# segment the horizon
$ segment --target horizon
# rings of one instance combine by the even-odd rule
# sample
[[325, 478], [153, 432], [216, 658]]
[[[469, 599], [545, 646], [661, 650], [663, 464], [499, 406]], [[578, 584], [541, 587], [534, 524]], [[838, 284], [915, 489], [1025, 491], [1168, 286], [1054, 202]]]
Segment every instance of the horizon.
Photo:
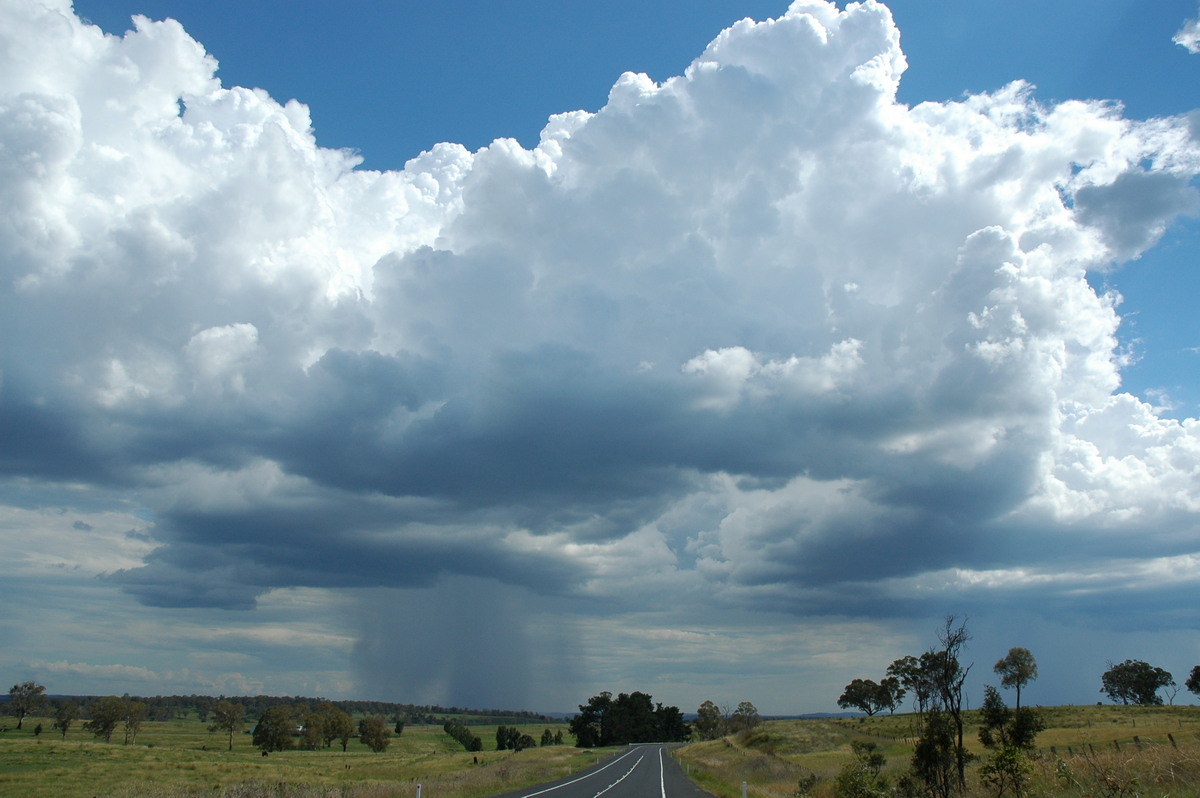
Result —
[[310, 694], [431, 706], [576, 705], [597, 692], [641, 690], [682, 709], [747, 700], [772, 717], [827, 713], [851, 678], [880, 679], [890, 661], [927, 650], [947, 614], [967, 619], [974, 696], [1011, 646], [1030, 648], [1043, 674], [1027, 693], [1052, 705], [1093, 705], [1107, 663], [1140, 658], [1183, 677], [1200, 659], [1200, 327], [1188, 303], [1200, 286], [1200, 5], [1195, 0], [980, 4], [723, 1], [560, 9], [530, 0], [468, 14], [453, 6], [298, 8], [283, 1], [29, 0], [0, 9], [0, 269], [0, 523], [6, 646], [0, 671], [76, 695], [110, 695], [157, 683], [161, 694]]

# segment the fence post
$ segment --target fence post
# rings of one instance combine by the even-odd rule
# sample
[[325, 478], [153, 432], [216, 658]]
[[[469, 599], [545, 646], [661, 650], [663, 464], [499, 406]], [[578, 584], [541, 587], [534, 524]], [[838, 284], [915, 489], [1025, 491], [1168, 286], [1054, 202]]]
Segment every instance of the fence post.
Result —
[[1175, 739], [1171, 733], [1168, 733], [1167, 735], [1173, 747], [1178, 751], [1178, 746]]
[[747, 798], [747, 782], [743, 781], [742, 784], [742, 788], [741, 792], [742, 798]]
[[416, 798], [421, 798], [421, 784], [417, 783], [416, 794]]

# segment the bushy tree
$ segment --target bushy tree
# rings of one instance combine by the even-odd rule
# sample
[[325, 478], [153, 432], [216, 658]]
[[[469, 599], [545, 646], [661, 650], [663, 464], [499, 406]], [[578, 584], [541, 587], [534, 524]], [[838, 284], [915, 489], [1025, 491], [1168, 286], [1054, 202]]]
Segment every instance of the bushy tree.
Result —
[[1033, 769], [1028, 757], [1035, 747], [1036, 736], [1045, 728], [1044, 720], [1037, 711], [1029, 708], [1008, 709], [996, 688], [989, 685], [985, 687], [985, 698], [980, 710], [979, 740], [990, 752], [979, 771], [980, 778], [984, 785], [991, 788], [998, 797], [1007, 795], [1024, 796]]
[[1125, 705], [1132, 704], [1144, 706], [1162, 705], [1163, 701], [1157, 694], [1158, 690], [1174, 684], [1174, 679], [1169, 672], [1140, 660], [1127, 659], [1123, 662], [1109, 667], [1103, 675], [1101, 692], [1105, 693], [1114, 703], [1119, 702]]
[[1036, 660], [1028, 649], [1013, 646], [1006, 655], [994, 665], [994, 672], [1001, 676], [1001, 686], [1008, 688], [1015, 688], [1016, 694], [1016, 708], [1020, 708], [1021, 689], [1024, 685], [1037, 678], [1038, 673]]
[[885, 777], [880, 774], [886, 762], [885, 756], [877, 750], [876, 742], [854, 740], [850, 743], [854, 759], [842, 768], [835, 780], [835, 797], [840, 798], [887, 798], [892, 795]]
[[265, 752], [289, 750], [293, 745], [293, 732], [296, 726], [296, 713], [294, 708], [286, 705], [275, 705], [267, 708], [260, 717], [254, 728], [252, 738], [254, 746]]
[[124, 700], [116, 696], [109, 696], [95, 700], [88, 708], [89, 719], [83, 726], [84, 730], [89, 731], [95, 736], [109, 743], [112, 734], [121, 722], [125, 713]]
[[72, 700], [64, 700], [58, 707], [55, 715], [54, 728], [60, 732], [64, 741], [70, 727], [79, 716], [79, 708]]
[[856, 678], [846, 685], [843, 694], [837, 699], [837, 705], [847, 709], [856, 708], [871, 716], [892, 704], [891, 694], [888, 690], [872, 680], [867, 680]]
[[6, 707], [7, 711], [17, 717], [17, 730], [22, 728], [24, 718], [41, 709], [45, 702], [45, 687], [33, 681], [27, 681], [13, 685], [9, 692], [9, 700]]
[[731, 717], [731, 725], [734, 730], [742, 732], [752, 729], [759, 725], [762, 721], [761, 717], [757, 709], [753, 703], [748, 701], [741, 701]]
[[926, 712], [922, 717], [921, 733], [915, 746], [911, 762], [912, 774], [932, 798], [950, 798], [959, 782], [956, 775], [959, 748], [955, 745], [955, 726], [951, 716], [935, 707]]
[[322, 716], [316, 712], [309, 712], [301, 717], [300, 746], [303, 750], [314, 751], [321, 747], [324, 737]]
[[1189, 676], [1185, 682], [1185, 687], [1191, 692], [1200, 695], [1200, 665], [1197, 665], [1192, 668]]
[[723, 736], [725, 727], [723, 714], [718, 706], [710, 700], [705, 700], [696, 712], [697, 717], [692, 726], [696, 737], [701, 740], [712, 740]]
[[382, 717], [366, 717], [359, 722], [359, 739], [375, 753], [385, 752], [390, 743], [391, 732]]
[[235, 735], [244, 729], [244, 722], [245, 710], [242, 705], [225, 700], [220, 700], [212, 711], [213, 721], [208, 727], [209, 732], [223, 731], [228, 733], [228, 750], [232, 752], [232, 744]]
[[[343, 753], [347, 750], [348, 742], [355, 734], [355, 725], [351, 716], [339, 708], [330, 705], [329, 710], [323, 713], [323, 731], [326, 747], [330, 746], [333, 740], [338, 740], [341, 744]], [[397, 724], [402, 731], [403, 723]], [[397, 737], [401, 732], [396, 732]]]

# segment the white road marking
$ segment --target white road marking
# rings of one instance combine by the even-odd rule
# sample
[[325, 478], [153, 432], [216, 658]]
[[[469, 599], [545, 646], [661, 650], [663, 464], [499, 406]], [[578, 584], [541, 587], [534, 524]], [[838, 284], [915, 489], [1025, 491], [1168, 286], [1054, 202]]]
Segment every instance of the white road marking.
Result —
[[632, 749], [624, 754], [602, 767], [583, 776], [568, 782], [525, 795], [521, 798], [530, 798], [585, 780], [616, 764], [626, 757], [634, 753], [637, 749]]
[[600, 798], [598, 797], [617, 785], [631, 774], [641, 762], [644, 758], [643, 754], [627, 772], [614, 782], [604, 789], [595, 794], [594, 798]]

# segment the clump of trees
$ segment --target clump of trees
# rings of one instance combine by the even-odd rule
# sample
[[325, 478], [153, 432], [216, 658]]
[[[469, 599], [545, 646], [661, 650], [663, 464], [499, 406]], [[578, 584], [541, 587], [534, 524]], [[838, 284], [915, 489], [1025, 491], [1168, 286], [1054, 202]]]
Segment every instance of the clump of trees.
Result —
[[564, 740], [562, 731], [558, 730], [552, 733], [548, 728], [544, 730], [539, 743], [540, 746], [562, 745]]
[[[948, 615], [937, 634], [938, 644], [919, 656], [908, 655], [892, 662], [882, 683], [857, 678], [847, 685], [838, 702], [840, 706], [858, 708], [870, 716], [886, 708], [894, 710], [906, 694], [912, 694], [918, 734], [909, 770], [894, 788], [901, 794], [945, 798], [966, 791], [966, 764], [974, 757], [965, 748], [964, 685], [972, 666], [962, 661], [970, 635], [965, 620]], [[995, 686], [987, 686], [980, 712], [979, 739], [988, 752], [978, 774], [982, 782], [997, 795], [1024, 795], [1032, 768], [1029, 759], [1037, 734], [1044, 729], [1044, 720], [1036, 710], [1020, 707], [1021, 689], [1038, 677], [1037, 663], [1029, 649], [1014, 647], [992, 667], [1003, 687], [1016, 689], [1016, 709], [1009, 709]], [[870, 745], [854, 745], [854, 758], [838, 776], [837, 795], [858, 798], [891, 795], [892, 788], [880, 774], [884, 759]]]
[[652, 742], [678, 742], [686, 739], [691, 730], [677, 707], [654, 703], [650, 695], [639, 691], [627, 694], [622, 692], [615, 699], [610, 692], [604, 691], [579, 707], [580, 711], [570, 722], [569, 729], [576, 739], [576, 746], [586, 748]]
[[269, 707], [260, 716], [253, 730], [252, 739], [253, 745], [265, 753], [288, 750], [293, 747], [293, 734], [299, 727], [295, 717], [296, 713], [293, 707], [281, 704]]
[[481, 738], [471, 732], [467, 726], [457, 719], [452, 719], [447, 721], [443, 725], [443, 730], [450, 736], [464, 746], [465, 749], [470, 752], [476, 752], [484, 750]]
[[360, 720], [358, 727], [360, 740], [374, 752], [381, 753], [385, 751], [389, 745], [392, 732], [382, 717], [372, 716]]
[[135, 740], [147, 713], [147, 706], [142, 702], [125, 697], [109, 696], [95, 700], [89, 707], [90, 718], [82, 728], [109, 743], [113, 734], [119, 726], [123, 729], [124, 743], [129, 744]]
[[692, 725], [692, 739], [703, 740], [718, 739], [728, 734], [747, 731], [756, 727], [763, 721], [754, 703], [743, 701], [731, 712], [726, 705], [723, 709], [710, 700], [706, 700], [697, 710], [696, 719]]
[[[1157, 706], [1163, 704], [1163, 699], [1157, 694], [1160, 689], [1173, 687], [1175, 683], [1171, 673], [1140, 660], [1128, 659], [1116, 665], [1109, 663], [1109, 667], [1102, 676], [1102, 686], [1100, 691], [1106, 694], [1114, 703], [1119, 702], [1125, 705]], [[1193, 677], [1198, 672], [1193, 668]]]
[[530, 734], [520, 732], [519, 728], [500, 725], [496, 730], [496, 750], [506, 750], [519, 751], [535, 747], [538, 743]]

